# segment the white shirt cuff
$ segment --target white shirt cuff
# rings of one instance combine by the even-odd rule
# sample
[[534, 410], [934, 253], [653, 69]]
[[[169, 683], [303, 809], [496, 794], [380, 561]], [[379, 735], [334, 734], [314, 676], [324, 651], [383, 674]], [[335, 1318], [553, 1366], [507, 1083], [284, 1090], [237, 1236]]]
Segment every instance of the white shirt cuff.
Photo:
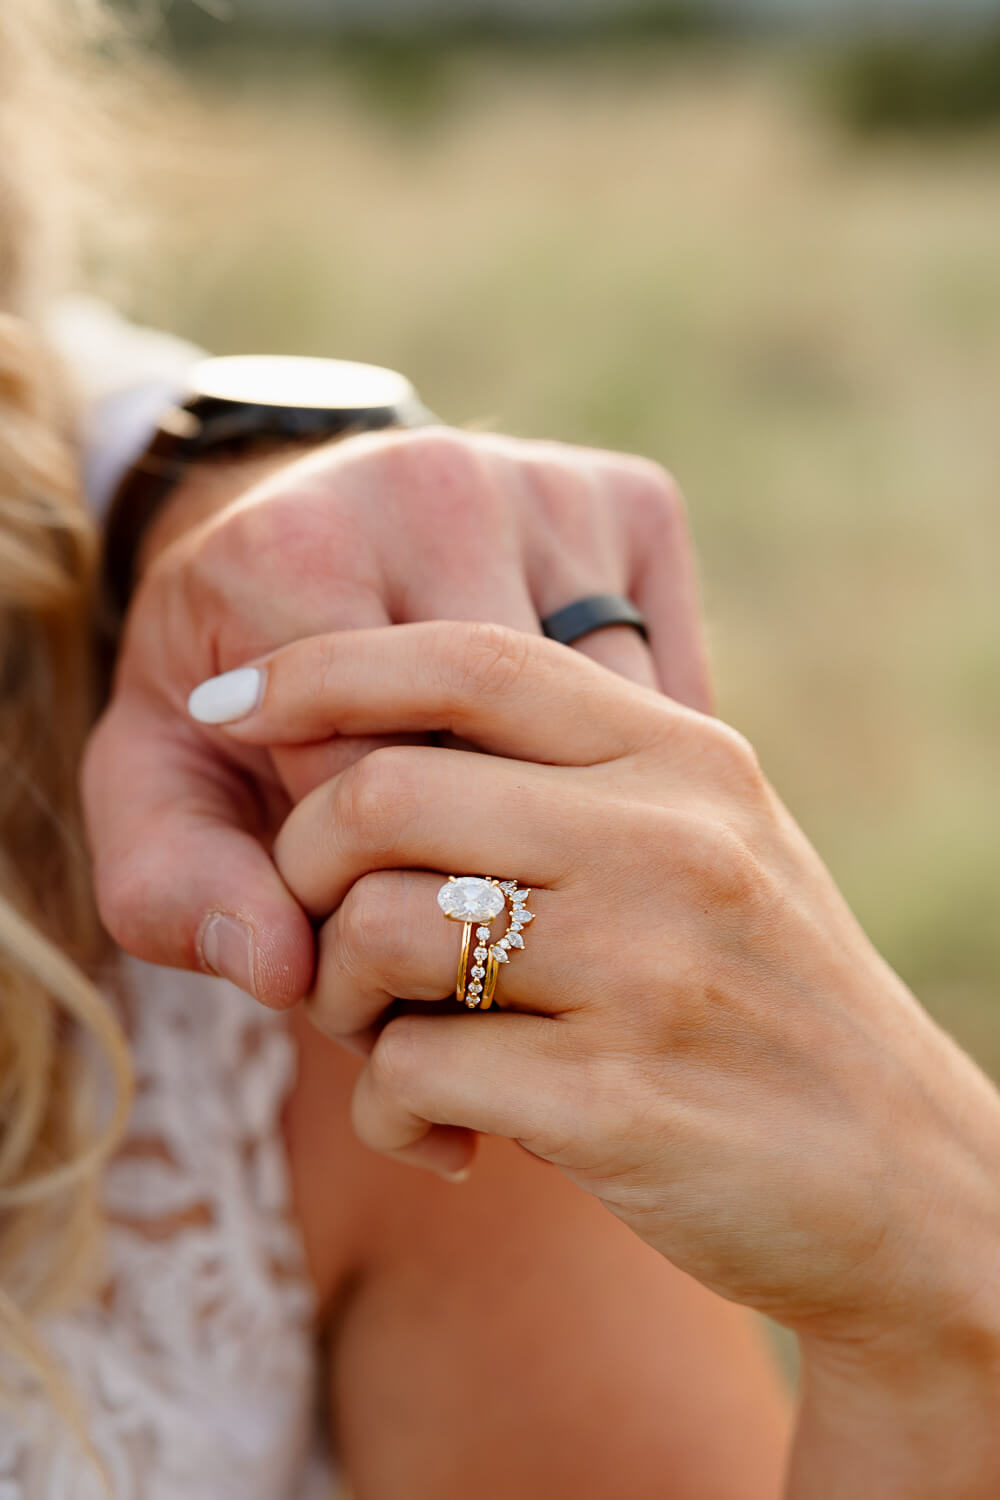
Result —
[[95, 515], [102, 517], [123, 475], [147, 447], [164, 412], [187, 396], [189, 374], [194, 365], [205, 357], [203, 350], [181, 338], [129, 323], [104, 303], [85, 297], [64, 298], [51, 309], [46, 320], [46, 334], [67, 367], [80, 403], [79, 434], [82, 478], [86, 494]]

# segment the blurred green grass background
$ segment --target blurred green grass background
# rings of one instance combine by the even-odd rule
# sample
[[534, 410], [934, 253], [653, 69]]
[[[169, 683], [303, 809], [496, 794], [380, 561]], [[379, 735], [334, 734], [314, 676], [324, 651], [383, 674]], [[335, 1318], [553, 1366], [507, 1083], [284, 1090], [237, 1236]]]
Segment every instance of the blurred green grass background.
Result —
[[185, 49], [186, 103], [174, 121], [184, 166], [164, 169], [159, 188], [171, 227], [137, 289], [134, 310], [222, 352], [256, 349], [333, 354], [402, 368], [435, 409], [457, 423], [484, 420], [512, 432], [639, 450], [669, 465], [686, 490], [701, 563], [721, 712], [754, 740], [770, 775], [829, 863], [874, 940], [936, 1015], [999, 1077], [1000, 623], [1000, 138], [984, 132], [889, 131], [870, 144], [864, 111], [844, 114], [862, 133], [835, 129], [812, 97], [830, 75], [785, 47], [462, 46], [383, 55], [369, 43], [335, 66], [326, 45], [208, 46], [203, 36]]

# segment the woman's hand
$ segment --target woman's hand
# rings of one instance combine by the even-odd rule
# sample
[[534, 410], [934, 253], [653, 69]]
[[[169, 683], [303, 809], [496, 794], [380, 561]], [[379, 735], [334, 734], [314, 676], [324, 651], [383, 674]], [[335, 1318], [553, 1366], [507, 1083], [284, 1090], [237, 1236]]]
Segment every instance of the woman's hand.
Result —
[[[246, 744], [316, 743], [333, 734], [449, 733], [490, 754], [417, 746], [381, 749], [312, 792], [289, 816], [274, 850], [283, 879], [322, 927], [312, 1014], [324, 1031], [373, 1046], [353, 1105], [357, 1132], [374, 1148], [455, 1172], [470, 1162], [474, 1130], [508, 1136], [565, 1171], [672, 1261], [724, 1296], [763, 1310], [802, 1334], [807, 1355], [806, 1473], [817, 1473], [809, 1454], [838, 1444], [854, 1417], [890, 1428], [896, 1393], [923, 1370], [946, 1382], [967, 1422], [984, 1390], [997, 1400], [1000, 1108], [992, 1087], [931, 1021], [870, 947], [818, 859], [765, 780], [750, 748], [737, 733], [549, 643], [500, 629], [436, 624], [318, 638], [287, 647], [241, 678], [246, 715], [228, 731]], [[441, 917], [434, 898], [445, 875], [480, 872], [521, 881], [536, 917], [500, 975], [501, 1013], [404, 1014], [378, 1029], [391, 1001], [440, 1002], [453, 987], [460, 932]], [[885, 1487], [879, 1494], [993, 1495], [952, 1468], [953, 1488]], [[900, 1449], [924, 1476], [928, 1423], [921, 1417]], [[191, 700], [200, 713], [219, 691], [212, 683]], [[826, 1432], [832, 1390], [842, 1419]], [[801, 1494], [876, 1493], [804, 1487]], [[808, 1391], [827, 1392], [816, 1416]], [[912, 1421], [922, 1406], [901, 1402]]]

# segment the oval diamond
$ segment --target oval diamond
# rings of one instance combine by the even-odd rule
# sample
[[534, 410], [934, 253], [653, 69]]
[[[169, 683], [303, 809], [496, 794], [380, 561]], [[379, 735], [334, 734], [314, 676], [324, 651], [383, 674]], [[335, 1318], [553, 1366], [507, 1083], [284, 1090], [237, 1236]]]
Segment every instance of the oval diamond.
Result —
[[453, 920], [465, 922], [490, 922], [504, 909], [505, 899], [501, 890], [487, 881], [477, 877], [462, 877], [446, 882], [439, 890], [437, 898], [440, 907], [445, 916]]

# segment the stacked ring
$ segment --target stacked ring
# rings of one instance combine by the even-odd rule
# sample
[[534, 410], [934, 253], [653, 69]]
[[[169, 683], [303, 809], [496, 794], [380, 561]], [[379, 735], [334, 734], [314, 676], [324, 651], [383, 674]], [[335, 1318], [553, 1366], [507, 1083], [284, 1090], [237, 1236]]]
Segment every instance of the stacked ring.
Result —
[[[475, 986], [472, 993], [481, 993], [481, 987], [478, 980], [472, 980], [469, 975], [469, 959], [474, 927], [472, 922], [466, 922], [464, 926], [463, 939], [460, 955], [456, 984], [456, 995], [460, 997], [468, 993], [467, 987]], [[479, 966], [478, 956], [475, 965]]]
[[[509, 962], [511, 952], [524, 947], [523, 928], [535, 919], [525, 906], [532, 892], [515, 881], [500, 881], [491, 877], [451, 876], [438, 892], [438, 904], [447, 919], [465, 924], [456, 980], [456, 1000], [470, 1009], [489, 1009], [493, 1003], [501, 967]], [[491, 923], [509, 903], [510, 909], [507, 931], [495, 944], [492, 940]]]

